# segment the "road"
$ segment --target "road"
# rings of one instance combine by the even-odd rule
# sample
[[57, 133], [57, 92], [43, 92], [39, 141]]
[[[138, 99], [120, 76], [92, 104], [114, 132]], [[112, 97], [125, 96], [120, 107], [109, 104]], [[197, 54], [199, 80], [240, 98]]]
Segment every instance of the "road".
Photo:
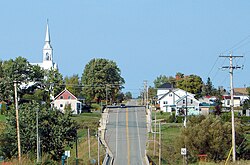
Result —
[[144, 165], [145, 163], [144, 159], [145, 157], [146, 137], [147, 139], [146, 126], [146, 113], [144, 107], [139, 107], [126, 105], [126, 107], [122, 108], [118, 107], [109, 109], [109, 117], [107, 127], [107, 131], [105, 135], [105, 139], [110, 149], [114, 156], [114, 165]]

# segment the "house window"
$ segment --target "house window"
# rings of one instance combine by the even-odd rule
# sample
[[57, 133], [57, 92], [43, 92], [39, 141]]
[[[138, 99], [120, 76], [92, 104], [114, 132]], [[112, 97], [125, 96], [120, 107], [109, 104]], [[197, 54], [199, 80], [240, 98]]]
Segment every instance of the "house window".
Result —
[[230, 105], [230, 100], [227, 100], [227, 105]]
[[60, 99], [63, 99], [63, 96], [60, 96]]
[[68, 96], [68, 99], [71, 99], [71, 96]]
[[191, 104], [193, 104], [193, 100], [191, 98]]
[[63, 106], [63, 104], [60, 104], [61, 109]]
[[183, 100], [183, 104], [185, 104], [185, 100]]

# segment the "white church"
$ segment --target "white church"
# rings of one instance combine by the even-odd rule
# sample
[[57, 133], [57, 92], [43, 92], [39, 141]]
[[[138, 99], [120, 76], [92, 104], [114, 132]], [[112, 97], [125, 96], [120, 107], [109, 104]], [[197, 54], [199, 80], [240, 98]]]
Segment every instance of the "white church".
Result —
[[45, 43], [43, 49], [43, 62], [41, 63], [32, 63], [32, 65], [37, 65], [44, 69], [45, 70], [56, 70], [58, 69], [57, 64], [53, 62], [53, 49], [50, 43], [50, 36], [48, 22], [47, 24], [45, 40]]

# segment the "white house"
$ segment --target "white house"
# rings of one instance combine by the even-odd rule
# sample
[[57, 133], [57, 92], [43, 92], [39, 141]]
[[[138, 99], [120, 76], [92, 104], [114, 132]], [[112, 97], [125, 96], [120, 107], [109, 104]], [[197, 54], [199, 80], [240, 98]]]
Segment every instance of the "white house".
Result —
[[[221, 97], [223, 98], [222, 102], [222, 106], [225, 107], [230, 108], [231, 102], [231, 96], [225, 96]], [[241, 105], [241, 98], [237, 96], [234, 96], [233, 99], [234, 107], [240, 107]]]
[[[185, 91], [181, 89], [175, 88], [159, 88], [157, 91], [158, 103], [160, 106], [160, 110], [164, 112], [172, 112], [173, 110], [177, 110], [178, 106], [183, 106], [179, 103], [181, 98], [182, 101], [183, 97], [187, 98], [191, 104], [192, 101], [192, 103], [190, 106], [192, 105], [193, 106], [199, 103], [199, 101], [194, 98], [195, 95], [191, 93]], [[199, 107], [195, 106], [195, 110], [197, 107], [199, 110]]]
[[82, 112], [82, 106], [83, 106], [82, 102], [79, 101], [76, 96], [74, 96], [71, 92], [66, 89], [64, 89], [61, 93], [57, 95], [52, 103], [51, 102], [52, 107], [54, 107], [62, 111], [63, 112], [65, 111], [65, 107], [68, 105], [70, 105], [71, 109], [73, 112], [73, 114], [78, 114]]
[[176, 115], [185, 115], [186, 113], [186, 108], [187, 110], [187, 115], [199, 115], [200, 113], [200, 106], [199, 108], [200, 102], [196, 99], [195, 99], [193, 95], [184, 95], [183, 97], [179, 98], [176, 102]]

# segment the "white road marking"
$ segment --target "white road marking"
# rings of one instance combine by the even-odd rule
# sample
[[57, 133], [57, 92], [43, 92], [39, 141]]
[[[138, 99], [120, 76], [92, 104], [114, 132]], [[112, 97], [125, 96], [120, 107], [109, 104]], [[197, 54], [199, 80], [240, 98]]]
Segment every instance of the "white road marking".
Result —
[[116, 157], [117, 159], [118, 147], [118, 118], [119, 108], [118, 108], [116, 116]]
[[143, 162], [142, 157], [142, 156], [141, 153], [142, 155], [141, 148], [141, 144], [140, 140], [139, 127], [138, 123], [137, 110], [136, 112], [136, 117], [137, 131], [138, 135], [139, 147], [140, 156], [141, 162]]

